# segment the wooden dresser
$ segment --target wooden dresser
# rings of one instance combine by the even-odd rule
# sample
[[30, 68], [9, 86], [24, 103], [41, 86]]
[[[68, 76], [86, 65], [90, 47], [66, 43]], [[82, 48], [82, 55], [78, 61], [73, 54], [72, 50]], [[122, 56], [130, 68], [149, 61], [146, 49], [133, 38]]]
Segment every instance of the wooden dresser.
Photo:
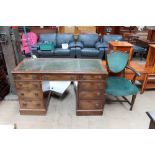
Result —
[[101, 64], [101, 61], [97, 59], [67, 59], [39, 58], [37, 59], [26, 59], [21, 62], [12, 72], [16, 86], [17, 94], [19, 98], [20, 108], [20, 114], [40, 114], [38, 115], [46, 114], [48, 107], [48, 102], [45, 101], [45, 96], [42, 90], [42, 81], [78, 81], [76, 92], [76, 100], [77, 98], [76, 107], [76, 115], [103, 115], [104, 100], [104, 96], [105, 82], [107, 74], [106, 70], [104, 70]]
[[2, 100], [9, 92], [10, 87], [8, 83], [7, 77], [6, 73], [7, 74], [5, 62], [1, 47], [0, 48], [0, 100]]

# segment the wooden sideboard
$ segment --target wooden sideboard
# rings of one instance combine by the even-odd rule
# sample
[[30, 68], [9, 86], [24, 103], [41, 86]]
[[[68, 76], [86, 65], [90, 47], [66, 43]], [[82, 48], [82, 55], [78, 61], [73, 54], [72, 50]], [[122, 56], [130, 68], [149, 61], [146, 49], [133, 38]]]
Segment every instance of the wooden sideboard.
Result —
[[78, 81], [78, 85], [76, 91], [76, 100], [77, 98], [76, 107], [76, 115], [103, 115], [104, 101], [105, 95], [104, 97], [105, 82], [107, 74], [106, 70], [103, 69], [101, 65], [101, 61], [96, 59], [97, 60], [87, 59], [58, 59], [38, 58], [36, 59], [26, 59], [21, 62], [12, 72], [16, 86], [17, 94], [19, 98], [20, 108], [20, 114], [28, 114], [41, 115], [46, 114], [48, 107], [48, 102], [45, 101], [46, 97], [42, 90], [42, 81]]

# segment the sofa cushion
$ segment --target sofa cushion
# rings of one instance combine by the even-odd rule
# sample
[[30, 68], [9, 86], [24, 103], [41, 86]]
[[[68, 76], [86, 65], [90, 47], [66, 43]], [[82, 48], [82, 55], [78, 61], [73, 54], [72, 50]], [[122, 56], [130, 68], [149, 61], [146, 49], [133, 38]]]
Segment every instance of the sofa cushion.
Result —
[[[57, 56], [69, 56], [70, 54], [70, 50], [68, 49], [56, 48], [54, 52], [54, 55]], [[61, 63], [61, 62], [60, 61], [60, 63]]]
[[95, 45], [98, 41], [98, 34], [80, 34], [78, 40], [78, 41], [83, 43], [85, 45], [83, 46], [87, 48], [91, 48], [95, 47]]
[[39, 41], [40, 42], [44, 43], [42, 42], [48, 42], [52, 43], [53, 42], [55, 46], [56, 44], [56, 34], [40, 34]]
[[41, 57], [46, 57], [47, 58], [54, 55], [54, 51], [42, 51], [38, 50], [37, 53], [38, 56]]
[[61, 48], [63, 43], [68, 43], [69, 45], [69, 43], [74, 41], [74, 37], [73, 34], [57, 34], [56, 41], [56, 46], [59, 48]]
[[116, 41], [114, 40], [121, 41], [123, 39], [121, 35], [104, 35], [102, 38], [103, 42], [109, 43], [107, 42], [111, 41]]
[[99, 51], [97, 49], [93, 48], [83, 48], [81, 51], [81, 55], [84, 56], [91, 56], [89, 57], [93, 56], [91, 57], [95, 56], [98, 56], [99, 55]]

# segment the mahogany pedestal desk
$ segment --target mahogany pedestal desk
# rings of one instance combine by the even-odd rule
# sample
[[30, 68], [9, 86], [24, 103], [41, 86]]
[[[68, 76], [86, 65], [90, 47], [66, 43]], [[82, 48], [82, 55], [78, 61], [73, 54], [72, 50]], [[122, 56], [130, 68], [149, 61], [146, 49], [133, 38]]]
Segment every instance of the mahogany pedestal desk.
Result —
[[12, 72], [14, 79], [16, 87], [17, 94], [19, 98], [20, 108], [20, 114], [28, 114], [41, 115], [46, 114], [48, 107], [43, 94], [42, 89], [42, 81], [78, 81], [78, 85], [76, 91], [76, 100], [77, 98], [76, 107], [76, 115], [103, 115], [104, 101], [105, 95], [104, 97], [105, 82], [107, 74], [106, 70], [104, 70], [101, 64], [101, 61], [97, 59], [68, 59], [38, 58], [36, 59], [24, 59]]
[[111, 41], [109, 42], [109, 46], [108, 53], [110, 50], [117, 51], [127, 51], [129, 54], [129, 61], [128, 61], [129, 63], [132, 57], [132, 49], [133, 45], [127, 42], [123, 41]]

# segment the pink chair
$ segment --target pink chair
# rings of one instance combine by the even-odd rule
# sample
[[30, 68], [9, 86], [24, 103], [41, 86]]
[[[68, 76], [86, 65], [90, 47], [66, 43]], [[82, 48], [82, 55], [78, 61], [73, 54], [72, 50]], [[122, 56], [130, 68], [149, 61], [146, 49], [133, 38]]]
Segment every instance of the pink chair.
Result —
[[[27, 33], [28, 39], [28, 40], [30, 48], [35, 44], [37, 43], [38, 38], [37, 34], [36, 34], [33, 32], [29, 32]], [[24, 51], [26, 53], [24, 54], [29, 54], [30, 52], [30, 50], [28, 46], [27, 40], [25, 34], [23, 34], [21, 40], [22, 44], [21, 45], [21, 51]]]

